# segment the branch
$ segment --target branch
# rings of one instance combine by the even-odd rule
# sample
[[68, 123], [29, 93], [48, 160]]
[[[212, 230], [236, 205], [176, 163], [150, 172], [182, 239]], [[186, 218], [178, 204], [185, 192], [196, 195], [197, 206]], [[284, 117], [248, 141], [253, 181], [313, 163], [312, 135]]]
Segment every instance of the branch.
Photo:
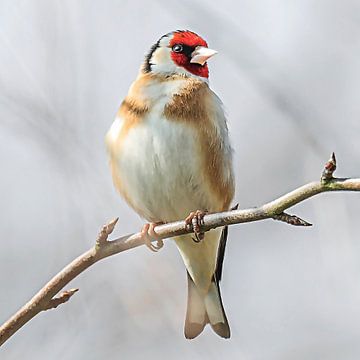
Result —
[[[112, 232], [118, 220], [116, 219], [103, 227], [94, 246], [74, 260], [50, 280], [37, 294], [6, 322], [0, 328], [0, 346], [18, 330], [35, 316], [42, 311], [54, 308], [68, 300], [78, 289], [74, 289], [63, 292], [60, 296], [55, 297], [63, 287], [85, 270], [100, 260], [118, 253], [143, 245], [144, 241], [140, 233], [124, 236], [112, 241], [108, 241], [108, 237]], [[294, 225], [306, 226], [310, 224], [294, 215], [289, 215], [283, 211], [307, 199], [323, 192], [338, 191], [360, 191], [360, 178], [334, 178], [333, 173], [336, 167], [336, 160], [334, 154], [326, 164], [320, 181], [311, 182], [259, 207], [241, 210], [234, 210], [206, 215], [200, 230], [205, 231], [222, 226], [251, 222], [267, 219], [279, 220]], [[192, 232], [192, 229], [187, 228], [184, 220], [157, 226], [153, 229], [161, 240]]]

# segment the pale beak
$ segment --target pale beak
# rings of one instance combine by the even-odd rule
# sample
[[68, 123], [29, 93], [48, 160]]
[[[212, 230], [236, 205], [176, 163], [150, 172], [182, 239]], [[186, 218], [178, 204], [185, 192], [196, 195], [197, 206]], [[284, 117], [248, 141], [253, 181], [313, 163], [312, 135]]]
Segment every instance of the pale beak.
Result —
[[197, 46], [191, 55], [191, 58], [190, 63], [196, 63], [202, 65], [204, 65], [207, 60], [214, 55], [217, 54], [217, 51], [201, 46]]

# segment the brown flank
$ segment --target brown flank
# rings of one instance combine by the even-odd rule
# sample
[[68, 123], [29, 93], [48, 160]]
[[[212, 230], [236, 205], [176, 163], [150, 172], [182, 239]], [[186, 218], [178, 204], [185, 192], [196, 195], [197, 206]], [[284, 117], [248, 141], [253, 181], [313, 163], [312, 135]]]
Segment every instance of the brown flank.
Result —
[[130, 129], [140, 123], [148, 111], [149, 110], [147, 106], [143, 104], [140, 104], [131, 98], [127, 97], [121, 104], [116, 117], [121, 117], [123, 124], [119, 135], [116, 141], [116, 146], [114, 143], [110, 153], [110, 164], [112, 175], [113, 181], [116, 188], [124, 198], [137, 212], [141, 214], [140, 209], [135, 208], [126, 192], [123, 187], [118, 173], [117, 162], [117, 154], [121, 151], [120, 148], [123, 141]]

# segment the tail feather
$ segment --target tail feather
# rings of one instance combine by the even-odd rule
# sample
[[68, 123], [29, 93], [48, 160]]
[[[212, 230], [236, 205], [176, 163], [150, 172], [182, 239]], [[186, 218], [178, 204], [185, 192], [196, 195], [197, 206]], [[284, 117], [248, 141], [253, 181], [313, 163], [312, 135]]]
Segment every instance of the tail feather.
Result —
[[187, 271], [188, 283], [188, 296], [187, 311], [185, 323], [184, 334], [187, 339], [192, 339], [199, 335], [203, 330], [205, 326], [208, 322], [205, 305], [204, 301], [200, 295], [191, 277]]
[[230, 329], [223, 305], [219, 286], [216, 280], [214, 278], [210, 286], [209, 291], [205, 297], [205, 305], [210, 324], [213, 330], [220, 336], [224, 338], [230, 338]]
[[188, 272], [188, 301], [184, 332], [187, 339], [192, 339], [199, 335], [203, 330], [206, 324], [209, 323], [214, 331], [220, 336], [224, 338], [230, 338], [230, 330], [223, 306], [219, 287], [214, 278], [205, 297], [200, 294]]

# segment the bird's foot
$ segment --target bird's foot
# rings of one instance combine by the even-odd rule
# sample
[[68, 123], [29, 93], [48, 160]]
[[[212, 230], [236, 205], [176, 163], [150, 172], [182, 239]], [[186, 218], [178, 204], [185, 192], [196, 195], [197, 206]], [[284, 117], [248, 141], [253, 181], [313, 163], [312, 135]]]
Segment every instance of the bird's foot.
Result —
[[204, 233], [205, 232], [201, 231], [201, 226], [204, 225], [204, 216], [209, 212], [206, 210], [197, 210], [195, 211], [190, 213], [185, 219], [186, 229], [190, 230], [192, 227], [193, 233], [194, 231], [195, 238], [193, 238], [193, 241], [198, 243], [204, 239]]
[[[151, 251], [156, 252], [162, 248], [164, 244], [162, 239], [158, 238], [158, 236], [154, 229], [156, 225], [161, 225], [162, 223], [160, 222], [158, 223], [149, 223], [145, 224], [141, 230], [141, 236], [145, 243], [145, 244]], [[152, 244], [152, 240], [156, 239], [157, 240], [156, 245]]]

